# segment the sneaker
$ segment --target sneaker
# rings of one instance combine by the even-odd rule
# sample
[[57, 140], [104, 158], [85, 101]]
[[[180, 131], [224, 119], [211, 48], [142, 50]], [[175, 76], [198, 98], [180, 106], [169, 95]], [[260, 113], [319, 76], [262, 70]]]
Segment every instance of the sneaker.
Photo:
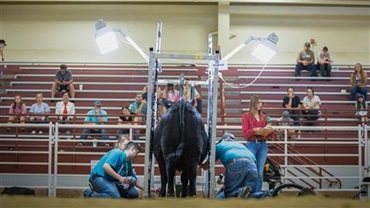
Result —
[[66, 134], [71, 134], [71, 131], [67, 130], [69, 131], [66, 131]]
[[238, 198], [247, 198], [252, 190], [253, 189], [249, 186], [245, 186], [245, 188], [244, 186], [238, 196]]
[[38, 132], [39, 134], [43, 134], [43, 132], [41, 131]]
[[32, 134], [36, 134], [36, 131], [34, 130], [30, 133]]
[[82, 142], [78, 142], [77, 145], [78, 146], [83, 146], [83, 143]]
[[94, 190], [90, 182], [89, 184], [88, 184], [90, 189], [92, 190], [90, 191], [94, 191]]
[[83, 197], [91, 197], [92, 193], [94, 192], [90, 191], [92, 190], [87, 189], [83, 190]]
[[103, 146], [108, 147], [111, 145], [109, 143], [104, 143], [106, 144]]

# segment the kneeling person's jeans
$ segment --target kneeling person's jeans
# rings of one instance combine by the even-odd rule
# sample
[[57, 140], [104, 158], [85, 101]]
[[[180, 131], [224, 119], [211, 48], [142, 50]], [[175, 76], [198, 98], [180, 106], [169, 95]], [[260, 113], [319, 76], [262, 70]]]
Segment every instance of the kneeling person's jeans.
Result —
[[250, 161], [246, 160], [244, 161], [238, 161], [231, 164], [226, 165], [225, 168], [225, 186], [224, 190], [226, 199], [227, 198], [232, 197], [237, 197], [245, 186], [249, 186], [252, 188], [252, 192], [256, 190], [258, 176], [257, 169], [255, 162], [251, 160]]
[[90, 197], [103, 198], [121, 198], [121, 196], [115, 184], [117, 182], [110, 181], [102, 177], [96, 177], [90, 181], [91, 184], [94, 190]]

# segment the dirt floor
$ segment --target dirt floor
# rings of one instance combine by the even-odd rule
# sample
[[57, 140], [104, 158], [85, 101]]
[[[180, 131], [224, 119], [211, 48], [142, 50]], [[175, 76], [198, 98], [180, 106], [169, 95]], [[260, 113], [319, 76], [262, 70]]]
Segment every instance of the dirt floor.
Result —
[[226, 200], [204, 199], [200, 198], [176, 199], [143, 199], [129, 200], [121, 199], [117, 200], [109, 199], [96, 199], [74, 198], [58, 198], [36, 197], [27, 197], [0, 195], [0, 208], [18, 208], [27, 207], [42, 208], [65, 207], [71, 208], [75, 207], [80, 208], [86, 207], [91, 208], [100, 207], [123, 207], [142, 208], [146, 207], [171, 208], [219, 208], [223, 207], [234, 208], [242, 207], [259, 208], [273, 208], [277, 207], [282, 208], [370, 208], [370, 201], [363, 201], [339, 198], [329, 198], [320, 196], [286, 197], [274, 198], [259, 200], [244, 200], [240, 199]]

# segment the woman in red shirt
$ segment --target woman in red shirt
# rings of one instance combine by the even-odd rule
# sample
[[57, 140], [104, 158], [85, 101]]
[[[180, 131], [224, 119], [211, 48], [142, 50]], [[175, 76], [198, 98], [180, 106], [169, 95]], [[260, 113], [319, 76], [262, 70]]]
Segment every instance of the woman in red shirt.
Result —
[[262, 113], [262, 107], [264, 103], [258, 96], [252, 96], [250, 99], [250, 103], [249, 112], [245, 113], [242, 118], [242, 132], [247, 141], [246, 147], [255, 155], [257, 162], [258, 181], [257, 182], [256, 190], [253, 190], [253, 192], [260, 192], [262, 188], [263, 180], [263, 173], [264, 165], [266, 161], [268, 152], [268, 146], [266, 142], [267, 138], [271, 137], [273, 133], [273, 129], [269, 126], [268, 127], [267, 116]]

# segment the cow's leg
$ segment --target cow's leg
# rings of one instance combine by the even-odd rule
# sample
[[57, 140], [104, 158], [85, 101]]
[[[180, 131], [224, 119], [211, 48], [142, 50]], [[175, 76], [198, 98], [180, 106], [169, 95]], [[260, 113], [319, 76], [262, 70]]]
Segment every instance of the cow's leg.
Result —
[[167, 159], [166, 167], [168, 183], [168, 188], [167, 197], [173, 197], [175, 196], [174, 189], [174, 183], [176, 171], [176, 167], [174, 161], [168, 160]]
[[197, 173], [197, 169], [198, 165], [196, 161], [192, 162], [191, 163], [189, 174], [189, 177], [188, 175], [190, 183], [189, 184], [189, 196], [194, 197], [196, 197], [196, 183]]
[[165, 197], [166, 195], [167, 176], [166, 171], [166, 166], [162, 155], [157, 157], [157, 162], [160, 170], [161, 182], [161, 187], [159, 196], [161, 197]]
[[188, 168], [184, 169], [181, 175], [182, 191], [181, 197], [182, 195], [182, 197], [186, 197], [188, 194], [188, 187], [189, 179]]

